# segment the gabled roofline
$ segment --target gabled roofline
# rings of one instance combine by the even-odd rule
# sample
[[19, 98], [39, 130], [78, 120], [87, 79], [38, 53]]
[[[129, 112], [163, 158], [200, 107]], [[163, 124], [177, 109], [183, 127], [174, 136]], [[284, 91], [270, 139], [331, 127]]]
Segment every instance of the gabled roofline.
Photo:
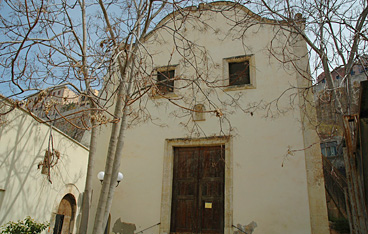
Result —
[[212, 6], [230, 6], [229, 10], [233, 8], [236, 9], [234, 8], [241, 10], [251, 17], [259, 21], [260, 22], [268, 24], [282, 24], [283, 22], [284, 21], [280, 21], [274, 20], [260, 16], [257, 14], [253, 12], [243, 5], [239, 3], [230, 1], [216, 1], [210, 3], [204, 4], [206, 3], [201, 3], [197, 6], [194, 5], [179, 9], [167, 15], [157, 24], [155, 28], [151, 31], [144, 37], [144, 41], [148, 40], [155, 32], [163, 26], [171, 19], [175, 16], [180, 14], [181, 11], [193, 12], [206, 11], [210, 11]]

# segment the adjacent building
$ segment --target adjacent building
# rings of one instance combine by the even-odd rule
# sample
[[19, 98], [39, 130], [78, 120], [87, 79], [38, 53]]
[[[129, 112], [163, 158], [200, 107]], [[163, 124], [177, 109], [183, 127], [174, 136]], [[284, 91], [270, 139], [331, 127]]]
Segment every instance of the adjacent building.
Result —
[[[58, 86], [52, 89], [48, 89], [37, 93], [28, 98], [23, 105], [25, 109], [30, 111], [34, 115], [51, 124], [72, 138], [85, 145], [89, 146], [89, 111], [90, 104], [86, 95], [79, 95], [65, 85], [61, 86]], [[98, 91], [93, 89], [94, 95], [98, 96]]]
[[88, 157], [88, 149], [59, 130], [47, 124], [38, 123], [28, 112], [21, 108], [15, 107], [13, 102], [1, 97], [0, 102], [0, 112], [7, 115], [0, 115], [0, 222], [0, 226], [10, 221], [15, 222], [29, 216], [39, 222], [49, 222], [50, 226], [46, 233], [76, 233], [82, 194], [84, 189]]
[[[343, 156], [343, 148], [345, 147], [343, 139], [344, 130], [341, 121], [341, 115], [338, 111], [336, 102], [332, 97], [332, 91], [327, 86], [324, 73], [322, 73], [318, 76], [316, 85], [313, 88], [319, 125], [318, 130], [321, 140], [321, 146], [322, 154], [328, 158], [333, 164], [337, 168], [344, 174], [345, 172]], [[338, 98], [344, 108], [344, 113], [348, 114], [348, 107], [350, 115], [356, 115], [359, 111], [360, 82], [368, 79], [368, 64], [366, 56], [362, 56], [353, 66], [348, 77], [346, 76], [344, 67], [336, 67], [331, 73], [334, 86], [337, 92]], [[347, 78], [349, 80], [351, 89], [350, 96], [347, 93], [346, 82]]]

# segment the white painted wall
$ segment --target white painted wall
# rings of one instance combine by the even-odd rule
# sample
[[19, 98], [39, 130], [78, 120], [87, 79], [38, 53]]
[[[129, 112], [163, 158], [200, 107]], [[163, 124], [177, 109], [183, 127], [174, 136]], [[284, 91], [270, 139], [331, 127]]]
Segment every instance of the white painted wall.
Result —
[[[50, 129], [49, 125], [37, 123], [30, 115], [23, 111], [17, 108], [8, 114], [1, 117], [4, 122], [0, 127], [0, 190], [4, 190], [2, 203], [0, 209], [0, 226], [10, 221], [23, 220], [26, 216], [30, 216], [38, 222], [50, 222], [51, 226], [50, 233], [52, 233], [54, 218], [61, 200], [66, 194], [70, 193], [75, 197], [77, 205], [77, 219], [82, 199], [81, 194], [84, 190], [85, 179], [88, 155], [88, 149], [67, 136], [56, 129], [52, 129], [54, 148], [61, 152], [60, 160], [51, 170], [51, 175], [52, 185], [47, 179], [46, 175], [41, 174], [41, 169], [37, 169], [37, 165], [44, 160], [45, 151], [48, 147]], [[1, 100], [1, 106], [4, 107], [5, 100]], [[76, 233], [76, 226], [74, 226], [73, 233]]]
[[[269, 103], [278, 98], [288, 88], [306, 85], [300, 76], [291, 67], [285, 67], [269, 54], [267, 49], [275, 29], [269, 25], [255, 26], [240, 39], [237, 33], [228, 33], [229, 23], [222, 15], [211, 12], [204, 12], [201, 17], [210, 27], [206, 29], [200, 22], [195, 20], [187, 21], [181, 32], [198, 45], [203, 47], [210, 58], [208, 64], [209, 70], [204, 79], [224, 81], [224, 58], [243, 55], [252, 55], [254, 60], [252, 65], [255, 89], [240, 89], [218, 88], [215, 92], [208, 95], [224, 112], [226, 118], [220, 126], [220, 119], [212, 113], [206, 113], [206, 120], [197, 123], [203, 131], [196, 135], [187, 131], [195, 124], [188, 117], [178, 118], [175, 113], [183, 114], [182, 110], [163, 99], [148, 97], [147, 108], [155, 124], [149, 121], [135, 125], [127, 130], [121, 169], [125, 177], [115, 192], [111, 215], [111, 231], [119, 218], [124, 222], [136, 224], [137, 232], [160, 222], [171, 215], [161, 213], [163, 185], [163, 171], [173, 169], [163, 168], [165, 161], [165, 141], [169, 139], [190, 137], [195, 138], [225, 135], [231, 135], [230, 153], [224, 157], [232, 157], [231, 173], [225, 180], [232, 182], [232, 193], [225, 195], [232, 208], [227, 215], [231, 215], [231, 224], [247, 224], [254, 220], [258, 225], [253, 234], [271, 233], [280, 234], [291, 233], [295, 234], [328, 233], [327, 213], [324, 194], [318, 138], [306, 121], [299, 108], [300, 102], [296, 88], [285, 93], [279, 100], [278, 104], [281, 111], [277, 111], [275, 103], [267, 109], [252, 110], [253, 114], [242, 112], [240, 108], [219, 102], [218, 99], [229, 102], [231, 98], [240, 96], [238, 103], [243, 110], [255, 103]], [[178, 65], [179, 74], [183, 77], [190, 78], [196, 75], [193, 69], [184, 66], [184, 59], [176, 52], [171, 56], [174, 46], [171, 34], [164, 30], [160, 30], [151, 34], [144, 46], [153, 56], [153, 68], [168, 65], [169, 59], [171, 65]], [[96, 171], [104, 170], [104, 158], [107, 151], [110, 127], [102, 127], [98, 141], [97, 154], [101, 156], [96, 164]], [[192, 104], [193, 96], [190, 89], [175, 91], [178, 97], [184, 97], [180, 104]], [[99, 193], [100, 185], [96, 178], [94, 187], [93, 210], [95, 210]], [[301, 48], [292, 48], [296, 54], [304, 54], [306, 47], [303, 43]], [[159, 226], [155, 226], [143, 233], [159, 233]], [[314, 159], [315, 164], [306, 169], [309, 158]], [[196, 100], [205, 100], [204, 95], [196, 94]], [[208, 68], [201, 63], [199, 71], [204, 71]], [[236, 229], [229, 228], [225, 233], [233, 233]], [[299, 64], [306, 65], [308, 62], [306, 58]], [[183, 128], [182, 123], [188, 123], [188, 128]], [[313, 110], [309, 109], [310, 115], [314, 117]], [[288, 155], [288, 149], [296, 151]], [[167, 21], [168, 27], [173, 25]], [[245, 14], [241, 9], [238, 13]], [[208, 88], [202, 83], [203, 89]], [[307, 146], [309, 151], [303, 151]], [[314, 210], [318, 204], [319, 210]], [[175, 85], [184, 83], [179, 81]]]

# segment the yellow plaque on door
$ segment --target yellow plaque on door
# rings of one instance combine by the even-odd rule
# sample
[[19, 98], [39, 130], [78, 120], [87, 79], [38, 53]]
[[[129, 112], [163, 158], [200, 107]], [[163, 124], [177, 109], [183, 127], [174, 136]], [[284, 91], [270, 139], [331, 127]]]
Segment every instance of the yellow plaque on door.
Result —
[[205, 202], [205, 208], [210, 209], [212, 208], [212, 203], [208, 202]]

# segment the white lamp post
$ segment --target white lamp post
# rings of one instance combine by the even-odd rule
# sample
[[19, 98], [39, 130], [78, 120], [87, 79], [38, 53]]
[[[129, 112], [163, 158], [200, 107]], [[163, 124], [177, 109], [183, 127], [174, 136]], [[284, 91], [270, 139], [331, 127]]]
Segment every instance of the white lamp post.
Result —
[[[97, 177], [100, 181], [102, 185], [103, 182], [105, 173], [104, 171], [100, 171], [97, 176]], [[117, 182], [117, 186], [115, 187], [117, 187], [123, 178], [123, 174], [120, 172], [118, 172]]]

